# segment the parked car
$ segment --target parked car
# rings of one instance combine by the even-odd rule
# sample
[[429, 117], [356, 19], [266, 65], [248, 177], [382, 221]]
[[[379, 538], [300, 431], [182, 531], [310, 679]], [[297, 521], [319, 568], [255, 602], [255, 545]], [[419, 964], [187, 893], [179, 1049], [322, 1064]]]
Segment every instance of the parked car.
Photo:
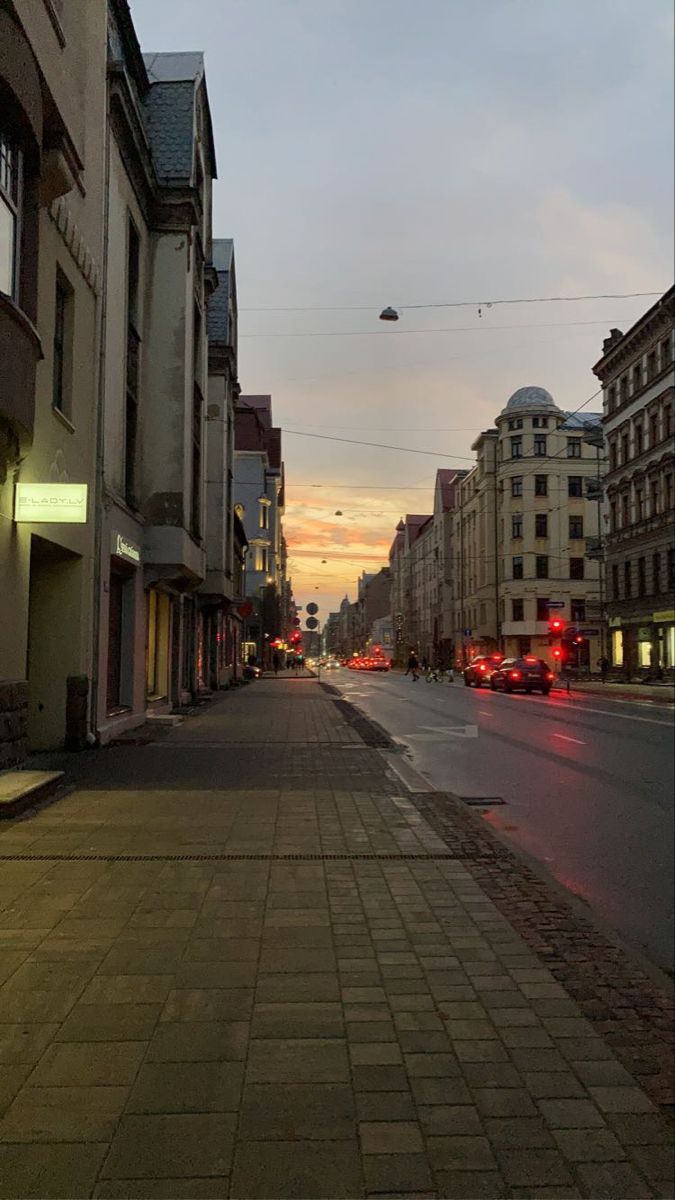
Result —
[[544, 661], [533, 656], [527, 656], [523, 658], [503, 660], [499, 667], [494, 670], [490, 677], [490, 686], [492, 690], [502, 690], [509, 693], [520, 690], [530, 693], [535, 690], [541, 691], [543, 695], [548, 695], [555, 677], [548, 664]]
[[464, 682], [466, 686], [471, 686], [480, 687], [485, 683], [489, 682], [493, 672], [499, 667], [503, 660], [501, 653], [487, 656], [477, 656], [468, 664], [463, 673]]

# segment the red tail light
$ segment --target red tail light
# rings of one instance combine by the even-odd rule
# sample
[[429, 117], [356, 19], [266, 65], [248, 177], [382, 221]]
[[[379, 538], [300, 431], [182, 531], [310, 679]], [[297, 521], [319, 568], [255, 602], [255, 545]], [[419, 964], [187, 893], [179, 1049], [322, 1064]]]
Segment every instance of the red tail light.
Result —
[[480, 672], [485, 672], [486, 670], [486, 665], [482, 663], [480, 663], [478, 668]]
[[509, 673], [509, 677], [513, 680], [515, 680], [520, 679], [521, 675], [521, 673], [517, 670], [513, 670]]
[[551, 672], [547, 672], [546, 678], [551, 681], [554, 679], [554, 674]]

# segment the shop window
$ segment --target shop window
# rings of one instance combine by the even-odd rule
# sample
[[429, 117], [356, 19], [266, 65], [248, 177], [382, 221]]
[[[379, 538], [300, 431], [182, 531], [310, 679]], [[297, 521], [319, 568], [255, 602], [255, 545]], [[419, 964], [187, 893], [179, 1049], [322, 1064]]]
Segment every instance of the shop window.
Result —
[[665, 628], [664, 645], [664, 659], [663, 666], [671, 670], [675, 665], [675, 625], [671, 625]]
[[537, 555], [535, 558], [535, 575], [537, 579], [547, 579], [549, 576], [549, 559], [548, 555]]
[[638, 666], [641, 668], [647, 668], [651, 666], [652, 658], [651, 648], [651, 640], [638, 640]]
[[535, 483], [534, 494], [538, 497], [546, 497], [548, 494], [548, 477], [545, 475], [535, 475]]
[[612, 662], [615, 667], [619, 667], [623, 666], [624, 660], [623, 631], [619, 629], [612, 631]]
[[18, 145], [0, 130], [0, 291], [18, 301], [19, 283], [19, 249], [21, 236], [20, 219], [22, 204], [22, 153]]
[[547, 453], [547, 437], [543, 434], [536, 434], [534, 437], [534, 455], [537, 457], [545, 457]]
[[579, 438], [567, 438], [567, 458], [581, 458], [581, 442]]
[[583, 599], [571, 599], [571, 618], [573, 622], [582, 622], [586, 620], [586, 601]]
[[569, 540], [576, 540], [584, 537], [584, 522], [582, 516], [569, 516]]
[[535, 536], [538, 538], [548, 538], [548, 515], [545, 513], [537, 513], [535, 516]]
[[570, 580], [582, 580], [584, 577], [584, 557], [571, 557], [569, 561], [570, 575]]

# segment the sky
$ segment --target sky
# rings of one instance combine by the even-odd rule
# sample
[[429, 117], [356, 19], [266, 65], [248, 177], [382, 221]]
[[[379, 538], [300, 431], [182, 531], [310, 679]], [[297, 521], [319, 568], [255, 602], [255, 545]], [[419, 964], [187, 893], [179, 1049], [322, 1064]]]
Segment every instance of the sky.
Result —
[[[347, 592], [354, 599], [358, 574], [385, 566], [396, 523], [404, 513], [430, 513], [437, 468], [471, 466], [471, 444], [520, 385], [543, 385], [563, 409], [600, 410], [593, 368], [610, 325], [626, 329], [657, 297], [498, 305], [488, 302], [511, 299], [664, 291], [673, 277], [673, 7], [667, 0], [420, 0], [161, 0], [130, 0], [143, 51], [204, 50], [218, 166], [213, 218], [214, 236], [234, 237], [239, 308], [239, 376], [243, 393], [272, 393], [274, 422], [282, 426], [287, 486], [285, 525], [295, 597], [300, 605], [315, 600], [324, 619]], [[384, 305], [396, 306], [401, 320], [388, 325], [377, 319]], [[388, 443], [394, 450], [329, 439]]]

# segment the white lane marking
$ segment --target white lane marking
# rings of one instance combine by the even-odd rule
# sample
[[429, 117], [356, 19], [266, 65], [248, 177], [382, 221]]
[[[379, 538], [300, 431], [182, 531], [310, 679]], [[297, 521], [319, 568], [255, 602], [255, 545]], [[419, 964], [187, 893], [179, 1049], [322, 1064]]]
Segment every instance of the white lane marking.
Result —
[[584, 704], [578, 707], [572, 702], [566, 701], [560, 696], [550, 699], [550, 703], [542, 706], [541, 701], [533, 697], [522, 694], [518, 694], [510, 697], [520, 703], [530, 703], [538, 707], [544, 716], [552, 711], [563, 711], [567, 708], [576, 715], [580, 715], [584, 713], [591, 713], [605, 715], [617, 719], [631, 720], [669, 728], [673, 728], [673, 722], [667, 722], [630, 714], [595, 709]]
[[454, 727], [420, 727], [432, 733], [469, 738], [478, 738], [478, 726], [474, 725], [465, 725]]
[[631, 720], [669, 728], [673, 728], [673, 722], [658, 721], [653, 719], [629, 714], [612, 712], [605, 710], [599, 710], [585, 706], [576, 710], [577, 713], [588, 712], [608, 716], [617, 719]]
[[554, 733], [553, 736], [560, 739], [565, 741], [570, 742], [581, 745], [585, 745], [588, 744], [584, 741], [558, 733]]
[[492, 711], [479, 709], [479, 713], [486, 716], [490, 716], [494, 715]]

